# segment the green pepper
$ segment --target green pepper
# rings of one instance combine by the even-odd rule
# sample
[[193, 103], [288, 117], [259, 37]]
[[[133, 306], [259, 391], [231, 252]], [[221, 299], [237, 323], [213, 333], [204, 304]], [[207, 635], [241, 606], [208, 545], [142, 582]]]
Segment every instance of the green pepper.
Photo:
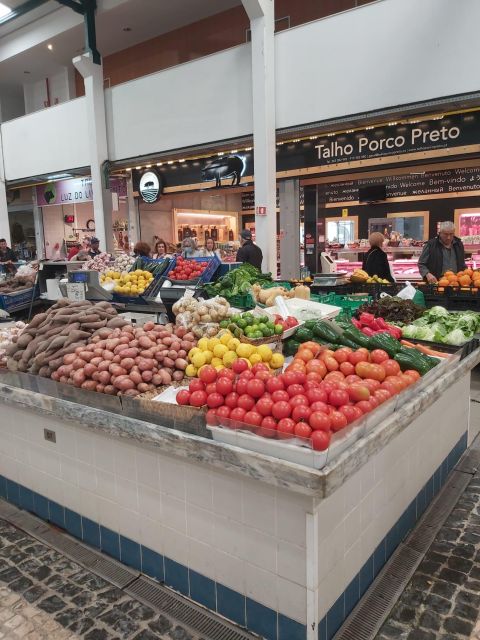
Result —
[[380, 349], [386, 351], [390, 357], [393, 357], [400, 351], [401, 347], [400, 342], [387, 333], [376, 333], [369, 339], [371, 348], [376, 349]]
[[312, 331], [304, 326], [296, 330], [295, 336], [296, 340], [297, 340], [302, 343], [307, 342], [312, 340], [313, 336], [313, 335]]
[[338, 335], [336, 331], [332, 328], [330, 324], [326, 321], [320, 320], [316, 322], [313, 332], [316, 336], [322, 338], [328, 342], [333, 343], [337, 342]]
[[300, 346], [300, 342], [291, 338], [284, 342], [283, 351], [285, 356], [294, 356], [298, 350]]
[[356, 344], [356, 348], [363, 347], [368, 349], [370, 346], [370, 338], [364, 334], [358, 329], [354, 325], [350, 325], [343, 333], [342, 338], [350, 340]]

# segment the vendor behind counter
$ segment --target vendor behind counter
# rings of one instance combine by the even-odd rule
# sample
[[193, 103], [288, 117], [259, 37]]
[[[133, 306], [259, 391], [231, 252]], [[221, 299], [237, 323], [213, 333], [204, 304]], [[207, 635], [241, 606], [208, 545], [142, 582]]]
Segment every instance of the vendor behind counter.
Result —
[[369, 237], [370, 248], [367, 253], [363, 255], [363, 269], [370, 277], [377, 276], [390, 282], [395, 282], [390, 267], [387, 255], [382, 247], [385, 241], [385, 238], [381, 232], [372, 232]]

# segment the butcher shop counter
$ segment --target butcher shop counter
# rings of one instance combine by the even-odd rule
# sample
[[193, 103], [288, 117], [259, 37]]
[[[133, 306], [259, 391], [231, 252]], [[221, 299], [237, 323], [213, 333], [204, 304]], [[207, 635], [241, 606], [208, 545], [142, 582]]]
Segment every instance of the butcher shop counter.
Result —
[[399, 396], [395, 410], [320, 471], [211, 440], [202, 428], [175, 418], [174, 412], [152, 419], [133, 399], [123, 412], [112, 397], [99, 409], [92, 393], [84, 392], [91, 399], [80, 402], [70, 387], [67, 395], [54, 382], [19, 374], [0, 374], [0, 497], [63, 528], [76, 537], [269, 640], [330, 640], [398, 545], [436, 495], [476, 432], [478, 419], [470, 422], [470, 374], [480, 360], [478, 348], [461, 360], [458, 356], [431, 376], [428, 384]]

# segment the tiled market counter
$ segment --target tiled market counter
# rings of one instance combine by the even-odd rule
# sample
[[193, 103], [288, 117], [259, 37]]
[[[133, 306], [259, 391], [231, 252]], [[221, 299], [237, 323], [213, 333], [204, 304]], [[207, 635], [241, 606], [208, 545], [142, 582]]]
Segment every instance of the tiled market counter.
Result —
[[[62, 527], [85, 542], [159, 580], [196, 601], [271, 640], [330, 639], [396, 547], [438, 491], [468, 443], [471, 369], [480, 361], [479, 349], [462, 360], [455, 360], [423, 389], [397, 404], [397, 410], [320, 471], [314, 470], [179, 431], [15, 386], [6, 374], [0, 377], [0, 496]], [[55, 432], [56, 443], [44, 439], [44, 428]]]

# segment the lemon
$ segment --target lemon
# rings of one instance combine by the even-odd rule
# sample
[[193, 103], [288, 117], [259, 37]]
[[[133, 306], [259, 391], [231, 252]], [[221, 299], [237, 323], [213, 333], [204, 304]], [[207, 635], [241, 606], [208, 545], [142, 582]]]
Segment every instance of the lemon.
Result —
[[249, 359], [243, 358], [240, 359], [247, 363], [248, 367], [251, 368], [252, 366], [252, 364]]
[[231, 350], [229, 350], [224, 354], [223, 359], [223, 363], [225, 366], [231, 368], [232, 364], [238, 357], [235, 351]]
[[131, 291], [132, 293], [136, 293], [138, 290], [138, 289], [137, 285], [133, 284], [131, 287]]
[[239, 357], [247, 359], [254, 353], [255, 349], [252, 345], [246, 343], [242, 343], [237, 346], [236, 352]]
[[207, 350], [202, 352], [205, 358], [206, 364], [210, 364], [212, 362], [213, 354], [210, 350]]
[[260, 354], [256, 353], [253, 353], [250, 357], [249, 359], [252, 365], [262, 362], [262, 358]]
[[143, 294], [145, 290], [145, 289], [141, 287], [139, 288], [138, 289], [138, 294]]
[[273, 353], [270, 361], [269, 364], [272, 369], [277, 369], [282, 367], [284, 363], [285, 359], [283, 355], [279, 353]]
[[198, 341], [197, 345], [200, 350], [204, 351], [208, 350], [208, 345], [209, 341], [208, 338], [204, 337], [203, 337]]
[[216, 368], [221, 367], [219, 368], [224, 368], [223, 362], [222, 359], [221, 359], [217, 357], [213, 357], [210, 364]]
[[196, 353], [191, 359], [192, 364], [197, 368], [199, 368], [206, 363], [206, 360], [204, 355], [203, 352], [199, 352], [201, 353]]
[[219, 358], [223, 358], [223, 357], [228, 351], [228, 347], [223, 344], [218, 344], [214, 347], [213, 352], [214, 356]]
[[186, 376], [191, 377], [195, 377], [197, 373], [197, 370], [195, 366], [191, 364], [190, 364], [186, 366], [185, 372]]
[[215, 346], [219, 344], [221, 344], [219, 339], [215, 337], [208, 339], [208, 349], [213, 352]]
[[227, 344], [228, 349], [232, 351], [236, 351], [237, 348], [240, 344], [240, 340], [236, 338], [231, 338]]
[[193, 347], [188, 353], [188, 357], [190, 361], [196, 353], [201, 353], [201, 349], [200, 349], [197, 347]]
[[267, 346], [269, 345], [261, 345], [257, 347], [257, 352], [261, 357], [263, 362], [268, 362], [271, 360], [272, 356], [272, 350]]
[[117, 293], [121, 293], [121, 287], [117, 285], [114, 288], [114, 292]]
[[222, 344], [223, 345], [227, 346], [230, 340], [232, 339], [230, 334], [228, 333], [226, 333], [221, 336], [220, 341]]
[[218, 372], [219, 371], [225, 368], [223, 364], [215, 366], [215, 368]]

